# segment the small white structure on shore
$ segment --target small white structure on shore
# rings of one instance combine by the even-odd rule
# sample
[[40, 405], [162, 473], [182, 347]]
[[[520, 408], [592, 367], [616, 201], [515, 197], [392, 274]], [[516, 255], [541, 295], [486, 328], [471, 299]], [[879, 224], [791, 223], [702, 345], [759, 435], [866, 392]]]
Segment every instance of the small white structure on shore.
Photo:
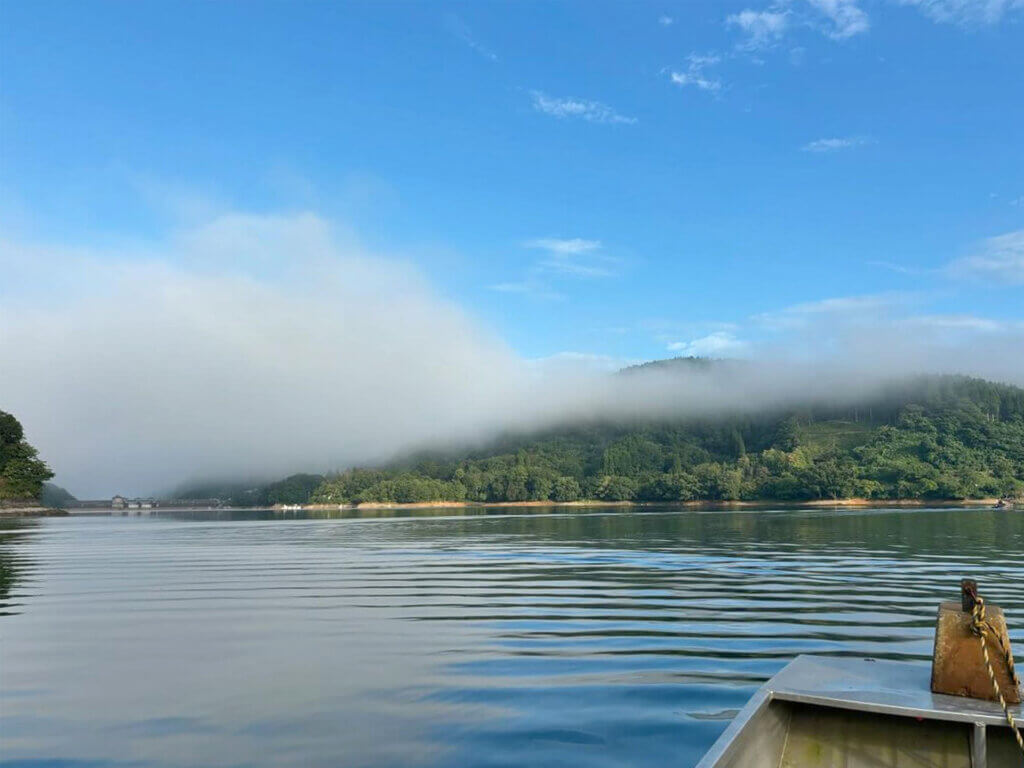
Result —
[[115, 495], [112, 499], [110, 505], [111, 509], [116, 510], [134, 510], [153, 509], [156, 505], [156, 500], [152, 498], [139, 498], [129, 499], [120, 495]]

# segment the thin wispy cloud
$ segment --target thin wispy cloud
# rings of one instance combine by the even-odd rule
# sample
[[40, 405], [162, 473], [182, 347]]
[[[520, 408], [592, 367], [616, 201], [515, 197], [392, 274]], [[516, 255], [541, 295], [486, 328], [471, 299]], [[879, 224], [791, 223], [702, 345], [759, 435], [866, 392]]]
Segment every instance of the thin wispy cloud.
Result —
[[808, 4], [826, 21], [823, 30], [827, 36], [837, 40], [843, 40], [868, 31], [870, 24], [867, 14], [859, 7], [856, 0], [807, 0]]
[[1024, 0], [896, 0], [901, 5], [914, 6], [929, 18], [937, 22], [968, 26], [999, 23], [1009, 12], [1024, 10]]
[[969, 277], [1001, 285], [1013, 285], [1024, 284], [1024, 229], [989, 238], [982, 242], [973, 254], [954, 261], [947, 266], [947, 272], [954, 277]]
[[[640, 380], [606, 376], [616, 361], [584, 350], [555, 355], [546, 362], [526, 361], [438, 292], [410, 263], [384, 258], [350, 244], [328, 221], [311, 214], [254, 215], [234, 212], [170, 236], [144, 252], [0, 241], [5, 284], [18, 290], [0, 293], [0, 358], [7, 363], [0, 381], [0, 399], [21, 416], [63, 483], [79, 494], [151, 493], [198, 472], [207, 477], [267, 477], [372, 462], [437, 440], [439, 422], [454, 442], [482, 440], [511, 428], [532, 429], [565, 420], [695, 416], [724, 410], [772, 408], [813, 398], [863, 397], [865, 389], [907, 372], [959, 372], [1024, 383], [1023, 324], [964, 314], [908, 314], [912, 295], [838, 297], [784, 308], [770, 315], [801, 320], [754, 345], [758, 324], [680, 332], [669, 348], [676, 354], [761, 359], [764, 365], [687, 377], [656, 374]], [[552, 251], [577, 259], [603, 251], [592, 238], [539, 238]], [[519, 297], [544, 286], [528, 280], [493, 287]], [[126, 389], [121, 359], [131, 360], [140, 373]], [[1022, 243], [994, 237], [989, 248], [998, 253]]]
[[694, 87], [700, 90], [714, 93], [719, 91], [722, 87], [721, 80], [705, 71], [709, 68], [717, 64], [722, 60], [720, 56], [713, 54], [697, 54], [691, 53], [687, 59], [687, 66], [685, 70], [669, 70], [669, 76], [672, 83], [680, 87]]
[[801, 147], [802, 151], [814, 153], [829, 153], [852, 149], [874, 143], [872, 138], [860, 136], [852, 136], [848, 137], [835, 137], [818, 139], [807, 143]]
[[533, 266], [536, 271], [582, 278], [594, 278], [611, 277], [618, 273], [619, 260], [600, 251], [602, 247], [600, 241], [577, 238], [562, 239], [558, 238], [541, 238], [528, 241], [524, 244], [527, 248], [543, 251], [546, 255]]
[[931, 270], [903, 265], [892, 262], [880, 260], [872, 260], [865, 262], [869, 265], [882, 268], [898, 274], [913, 275], [925, 274]]
[[593, 252], [601, 249], [601, 242], [596, 240], [590, 240], [579, 238], [562, 239], [558, 238], [539, 238], [525, 242], [526, 247], [547, 250], [554, 253], [570, 255]]
[[[724, 327], [665, 345], [678, 355], [722, 358], [741, 357], [762, 361], [782, 361], [780, 370], [797, 370], [806, 365], [818, 370], [813, 376], [828, 378], [840, 368], [845, 371], [837, 381], [859, 390], [882, 377], [930, 372], [969, 374], [1007, 382], [1024, 382], [1024, 320], [987, 317], [969, 313], [916, 312], [920, 306], [934, 298], [920, 293], [889, 293], [835, 297], [796, 304], [754, 316], [738, 326]], [[825, 384], [826, 391], [836, 384]]]
[[582, 263], [577, 260], [563, 256], [556, 256], [550, 259], [539, 262], [538, 266], [545, 271], [571, 276], [588, 278], [595, 277], [610, 277], [616, 274], [614, 270], [609, 267], [592, 263]]
[[477, 39], [467, 24], [460, 17], [453, 15], [449, 15], [446, 19], [446, 24], [451, 33], [481, 57], [495, 63], [499, 59], [496, 54]]
[[535, 299], [555, 301], [565, 299], [564, 295], [556, 291], [542, 281], [529, 279], [524, 281], [499, 283], [491, 285], [489, 289], [500, 293], [515, 294]]
[[[871, 29], [871, 19], [857, 0], [778, 0], [765, 8], [749, 8], [726, 17], [726, 26], [738, 28], [746, 37], [737, 47], [741, 49], [754, 50], [768, 48], [799, 27], [812, 28], [834, 40], [841, 41], [866, 33]], [[1015, 12], [1024, 10], [1024, 0], [888, 0], [891, 4], [914, 7], [932, 21], [968, 27], [997, 24]]]
[[574, 118], [584, 120], [588, 122], [610, 124], [634, 124], [638, 122], [636, 118], [624, 115], [618, 112], [610, 106], [601, 102], [574, 98], [562, 98], [550, 96], [541, 91], [534, 90], [530, 92], [533, 102], [534, 110], [561, 119]]
[[881, 311], [910, 304], [912, 297], [907, 294], [897, 293], [885, 293], [839, 297], [833, 297], [815, 301], [798, 303], [778, 310], [754, 315], [751, 319], [756, 323], [770, 330], [787, 330], [820, 323], [823, 317], [854, 317], [871, 316]]
[[804, 0], [797, 2], [790, 0], [779, 0], [765, 8], [748, 8], [727, 16], [725, 22], [727, 27], [738, 29], [745, 38], [736, 46], [742, 50], [755, 51], [772, 47], [797, 28], [811, 28], [835, 40], [844, 40], [866, 32], [870, 29], [869, 17], [856, 0]]
[[964, 314], [946, 314], [944, 315], [921, 315], [908, 318], [904, 321], [906, 325], [958, 331], [965, 331], [985, 333], [997, 333], [1010, 332], [1020, 328], [1020, 324], [1008, 323], [993, 319]]
[[798, 315], [802, 316], [856, 312], [901, 304], [905, 302], [907, 295], [894, 293], [888, 293], [826, 298], [809, 302], [804, 302], [792, 305], [778, 314]]
[[705, 336], [687, 341], [672, 342], [667, 345], [668, 350], [684, 357], [719, 357], [740, 356], [748, 352], [751, 344], [738, 338], [730, 332], [721, 331], [709, 334]]
[[531, 263], [523, 279], [503, 282], [489, 286], [490, 290], [510, 294], [517, 294], [535, 299], [548, 300], [562, 300], [566, 297], [562, 290], [556, 289], [555, 284], [565, 285], [566, 281], [599, 279], [613, 277], [618, 273], [622, 260], [604, 253], [600, 241], [582, 238], [565, 238], [543, 237], [525, 241], [522, 246], [531, 251], [539, 251], [542, 255]]
[[671, 26], [674, 22], [673, 17], [667, 15], [663, 15], [659, 17], [658, 22], [661, 26]]
[[738, 27], [744, 34], [745, 38], [738, 47], [749, 50], [757, 50], [769, 47], [775, 44], [784, 37], [789, 25], [789, 16], [787, 12], [772, 10], [757, 11], [750, 9], [746, 9], [738, 13], [732, 14], [725, 19], [727, 26]]

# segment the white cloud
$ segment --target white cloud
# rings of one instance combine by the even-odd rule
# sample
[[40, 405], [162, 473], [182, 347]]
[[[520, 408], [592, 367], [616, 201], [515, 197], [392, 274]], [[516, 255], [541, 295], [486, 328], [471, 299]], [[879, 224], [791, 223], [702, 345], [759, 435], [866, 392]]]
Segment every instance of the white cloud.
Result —
[[792, 330], [821, 322], [823, 317], [847, 317], [852, 318], [869, 317], [889, 308], [905, 305], [910, 301], [906, 294], [891, 293], [869, 295], [837, 297], [795, 304], [780, 310], [757, 314], [752, 319], [759, 324], [773, 330]]
[[522, 244], [526, 248], [543, 252], [544, 256], [530, 264], [525, 279], [498, 283], [488, 287], [492, 290], [503, 293], [518, 294], [536, 299], [559, 300], [566, 298], [564, 294], [552, 287], [553, 282], [568, 279], [595, 279], [612, 277], [617, 274], [622, 261], [602, 252], [601, 241], [581, 238], [555, 238], [547, 237], [531, 239]]
[[719, 56], [712, 54], [700, 55], [691, 53], [687, 60], [687, 67], [685, 71], [670, 70], [669, 75], [672, 83], [681, 87], [692, 86], [704, 91], [717, 92], [722, 86], [721, 80], [704, 72], [707, 68], [718, 64], [721, 60]]
[[870, 260], [865, 263], [870, 265], [879, 267], [899, 274], [912, 275], [922, 274], [929, 271], [924, 269], [914, 267], [910, 267], [895, 263], [882, 260]]
[[796, 304], [784, 309], [784, 313], [794, 315], [814, 315], [856, 312], [866, 310], [871, 310], [903, 303], [903, 296], [899, 294], [875, 294], [858, 296], [836, 297]]
[[928, 17], [937, 22], [966, 25], [985, 24], [993, 24], [999, 22], [1007, 13], [1024, 8], [1024, 0], [896, 0], [901, 5], [915, 6]]
[[793, 29], [799, 27], [811, 27], [835, 40], [843, 40], [868, 31], [870, 24], [868, 16], [858, 4], [858, 0], [778, 0], [767, 8], [762, 10], [749, 8], [730, 15], [726, 19], [726, 26], [739, 28], [745, 36], [744, 41], [739, 44], [739, 48], [753, 51], [770, 47], [780, 41]]
[[983, 242], [975, 253], [955, 261], [947, 266], [947, 272], [953, 276], [966, 276], [1004, 285], [1024, 284], [1024, 229], [989, 238]]
[[498, 283], [489, 286], [489, 289], [500, 293], [517, 294], [534, 299], [558, 301], [565, 298], [564, 294], [558, 292], [545, 282], [537, 279], [528, 279], [523, 281]]
[[[963, 313], [916, 313], [916, 309], [930, 299], [927, 295], [915, 293], [887, 293], [883, 294], [837, 297], [798, 304], [751, 317], [755, 325], [744, 335], [756, 337], [758, 357], [763, 360], [785, 360], [787, 365], [809, 365], [817, 369], [816, 376], [830, 377], [829, 366], [844, 368], [851, 384], [858, 379], [868, 385], [879, 376], [888, 377], [925, 373], [953, 373], [979, 376], [997, 381], [1024, 384], [1024, 321], [999, 319]], [[771, 335], [757, 337], [758, 329]]]
[[619, 260], [601, 252], [601, 241], [578, 238], [538, 238], [526, 242], [525, 247], [543, 251], [548, 255], [534, 264], [534, 271], [552, 273], [567, 276], [586, 278], [610, 277], [615, 275], [620, 264]]
[[1015, 330], [1015, 325], [992, 319], [963, 314], [949, 314], [945, 315], [923, 315], [907, 318], [906, 324], [910, 326], [921, 326], [936, 329], [941, 329], [957, 331], [966, 331], [986, 333], [999, 333]]
[[600, 263], [590, 262], [582, 262], [574, 258], [562, 256], [556, 256], [549, 259], [538, 262], [538, 266], [543, 270], [560, 274], [584, 278], [603, 277], [610, 277], [615, 275], [616, 271], [611, 267], [609, 262]]
[[[102, 250], [3, 242], [0, 247], [4, 285], [0, 292], [0, 408], [17, 413], [61, 481], [80, 494], [148, 493], [200, 473], [246, 477], [282, 476], [295, 470], [321, 471], [439, 437], [438, 425], [469, 436], [497, 414], [497, 401], [526, 375], [520, 359], [455, 305], [441, 298], [410, 263], [371, 254], [341, 237], [327, 221], [315, 215], [273, 216], [225, 214], [146, 249]], [[46, 302], [38, 295], [45, 283]]]
[[610, 124], [634, 124], [638, 122], [636, 118], [622, 115], [608, 105], [601, 102], [571, 98], [560, 98], [549, 96], [540, 91], [531, 91], [534, 109], [538, 111], [561, 119], [570, 118], [578, 118], [590, 122]]
[[670, 16], [666, 15], [659, 16], [658, 23], [662, 26], [670, 26], [674, 23], [674, 19]]
[[746, 40], [740, 46], [749, 49], [759, 49], [767, 47], [775, 43], [784, 36], [789, 25], [788, 12], [775, 10], [758, 11], [746, 9], [738, 13], [728, 16], [726, 20], [727, 25], [739, 27], [746, 34]]
[[[870, 19], [857, 0], [778, 0], [764, 10], [748, 9], [729, 15], [726, 20], [727, 26], [740, 28], [746, 38], [738, 47], [742, 49], [755, 50], [766, 48], [778, 42], [789, 32], [798, 26], [813, 27], [834, 40], [845, 40], [867, 32], [871, 25]], [[1010, 13], [1024, 9], [1024, 0], [889, 0], [897, 4], [916, 7], [927, 17], [936, 22], [970, 26], [998, 23]]]
[[870, 25], [867, 15], [857, 4], [857, 0], [807, 0], [808, 4], [815, 9], [828, 20], [827, 34], [834, 39], [845, 39], [868, 31]]
[[873, 140], [867, 137], [852, 136], [850, 137], [840, 137], [824, 138], [812, 141], [806, 144], [801, 147], [802, 151], [817, 153], [829, 153], [864, 146], [873, 142]]
[[668, 344], [668, 349], [685, 357], [717, 357], [742, 355], [749, 350], [749, 343], [739, 339], [731, 333], [724, 331], [718, 331], [703, 337], [683, 342], [675, 342]]
[[[0, 361], [0, 407], [18, 415], [62, 484], [81, 497], [159, 491], [191, 477], [274, 478], [296, 471], [323, 471], [379, 459], [416, 446], [482, 440], [510, 428], [529, 429], [581, 418], [627, 418], [703, 414], [728, 409], [749, 411], [815, 399], [859, 397], [891, 376], [922, 370], [958, 371], [1024, 382], [1024, 328], [1010, 324], [998, 332], [991, 322], [968, 316], [925, 316], [913, 324], [886, 314], [909, 304], [906, 296], [844, 297], [796, 305], [773, 315], [801, 321], [779, 335], [776, 347], [757, 346], [769, 363], [700, 373], [622, 377], [593, 372], [616, 367], [614, 358], [584, 352], [561, 353], [545, 362], [522, 359], [459, 307], [446, 300], [407, 262], [370, 253], [320, 216], [225, 214], [144, 247], [96, 248], [0, 240]], [[753, 351], [738, 331], [716, 327], [671, 345], [677, 354], [734, 357]], [[575, 258], [596, 253], [572, 239], [544, 239]]]
[[478, 41], [467, 24], [462, 19], [452, 13], [446, 19], [446, 23], [449, 29], [452, 33], [472, 50], [483, 58], [493, 62], [497, 61], [498, 57], [495, 53]]
[[564, 255], [573, 255], [594, 252], [601, 248], [601, 242], [596, 240], [590, 240], [579, 238], [539, 238], [528, 241], [525, 245], [530, 248], [540, 249]]

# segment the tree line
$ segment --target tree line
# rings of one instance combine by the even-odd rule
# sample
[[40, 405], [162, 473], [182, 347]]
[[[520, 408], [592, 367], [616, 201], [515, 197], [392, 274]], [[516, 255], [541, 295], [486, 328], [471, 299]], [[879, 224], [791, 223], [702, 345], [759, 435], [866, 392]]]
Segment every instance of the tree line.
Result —
[[426, 453], [381, 467], [355, 468], [324, 478], [311, 492], [307, 501], [325, 503], [461, 501], [490, 502], [603, 500], [608, 501], [771, 500], [790, 501], [860, 497], [879, 499], [957, 499], [1024, 494], [1024, 389], [960, 376], [917, 377], [879, 399], [842, 407], [817, 406], [761, 415], [639, 423], [566, 426], [535, 435], [509, 435], [484, 448], [458, 455]]
[[0, 501], [37, 501], [40, 497], [44, 482], [52, 478], [53, 474], [45, 463], [39, 459], [37, 450], [25, 440], [23, 427], [16, 417], [9, 413], [0, 410]]

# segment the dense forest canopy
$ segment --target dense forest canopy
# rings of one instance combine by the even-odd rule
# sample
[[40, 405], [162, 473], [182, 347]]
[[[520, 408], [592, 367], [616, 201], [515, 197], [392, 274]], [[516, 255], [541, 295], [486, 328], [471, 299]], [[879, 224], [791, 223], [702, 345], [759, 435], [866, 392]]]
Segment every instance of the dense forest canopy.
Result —
[[44, 462], [38, 458], [38, 453], [24, 438], [24, 431], [20, 421], [9, 413], [0, 410], [0, 501], [37, 501], [41, 495], [43, 483], [54, 475]]
[[924, 376], [902, 381], [883, 394], [854, 405], [830, 406], [816, 405], [776, 412], [628, 424], [594, 423], [556, 428], [541, 434], [505, 436], [484, 448], [457, 454], [426, 453], [382, 467], [352, 469], [325, 479], [308, 498], [317, 503], [460, 501], [486, 502], [603, 500], [607, 501], [766, 500], [803, 500], [848, 498], [945, 499], [1015, 496], [1024, 493], [1024, 389], [958, 376]]
[[[554, 427], [538, 433], [510, 434], [469, 450], [423, 452], [381, 466], [354, 468], [326, 477], [314, 474], [295, 475], [274, 483], [206, 484], [178, 490], [177, 497], [217, 497], [236, 505], [391, 503], [442, 501], [498, 502], [599, 500], [604, 501], [772, 500], [797, 501], [863, 497], [873, 499], [956, 499], [1024, 496], [1024, 389], [962, 376], [919, 376], [898, 381], [858, 402], [839, 405], [816, 402], [768, 412], [625, 422], [596, 420]], [[617, 375], [628, 376], [651, 370], [686, 373], [722, 363], [697, 359], [677, 359], [628, 368]]]

